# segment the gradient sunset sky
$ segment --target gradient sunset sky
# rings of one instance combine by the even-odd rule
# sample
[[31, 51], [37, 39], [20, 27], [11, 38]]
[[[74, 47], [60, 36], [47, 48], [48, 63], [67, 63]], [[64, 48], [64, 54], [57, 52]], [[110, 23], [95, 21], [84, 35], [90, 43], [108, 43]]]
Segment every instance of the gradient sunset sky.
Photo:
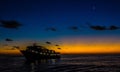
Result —
[[[120, 30], [101, 30], [103, 31], [95, 30], [92, 29], [86, 24], [89, 23], [93, 25], [97, 25], [109, 27], [109, 26], [114, 25], [120, 27], [120, 1], [118, 0], [0, 0], [0, 20], [15, 20], [21, 23], [22, 25], [20, 28], [16, 29], [8, 29], [0, 27], [0, 53], [17, 52], [19, 51], [14, 50], [13, 51], [12, 46], [19, 46], [22, 48], [35, 42], [39, 44], [39, 45], [43, 45], [51, 49], [53, 49], [61, 52], [62, 53], [120, 53]], [[14, 40], [10, 42], [5, 41], [6, 37]], [[45, 44], [46, 41], [49, 41], [53, 44], [49, 45]], [[57, 31], [47, 30], [49, 28], [55, 28], [56, 30]], [[70, 27], [74, 27], [73, 26], [77, 27], [77, 30], [70, 29]], [[57, 49], [56, 44], [58, 44], [61, 49], [62, 50]]]

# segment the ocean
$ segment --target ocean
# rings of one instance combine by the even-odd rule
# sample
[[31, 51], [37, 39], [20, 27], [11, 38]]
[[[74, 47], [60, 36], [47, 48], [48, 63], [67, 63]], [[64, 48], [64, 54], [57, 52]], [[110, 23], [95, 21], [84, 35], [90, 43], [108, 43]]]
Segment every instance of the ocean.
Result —
[[120, 72], [120, 55], [62, 55], [62, 58], [60, 59], [55, 60], [55, 59], [48, 60], [44, 60], [28, 63], [26, 61], [24, 57], [22, 56], [16, 57], [18, 56], [0, 56], [0, 72]]

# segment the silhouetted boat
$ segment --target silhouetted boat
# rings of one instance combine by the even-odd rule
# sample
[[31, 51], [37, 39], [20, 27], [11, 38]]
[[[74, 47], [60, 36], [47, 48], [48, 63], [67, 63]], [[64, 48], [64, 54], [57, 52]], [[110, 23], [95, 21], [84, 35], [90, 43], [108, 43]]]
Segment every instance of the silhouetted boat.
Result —
[[25, 57], [28, 61], [38, 60], [45, 59], [59, 59], [60, 57], [60, 53], [58, 52], [53, 51], [55, 50], [50, 50], [42, 46], [33, 45], [31, 46], [27, 46], [26, 50], [20, 50], [21, 52]]

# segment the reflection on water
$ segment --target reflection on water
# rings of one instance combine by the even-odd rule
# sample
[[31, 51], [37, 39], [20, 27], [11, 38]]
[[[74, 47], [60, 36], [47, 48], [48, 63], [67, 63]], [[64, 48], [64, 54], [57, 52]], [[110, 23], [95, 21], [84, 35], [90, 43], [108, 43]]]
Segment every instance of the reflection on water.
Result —
[[37, 61], [29, 62], [25, 62], [25, 58], [23, 57], [1, 57], [0, 55], [0, 72], [119, 72], [120, 70], [120, 55], [84, 55], [86, 56], [78, 55], [63, 55], [61, 59], [51, 59], [47, 60], [45, 59]]
[[[25, 66], [27, 70], [25, 71], [30, 72], [43, 72], [41, 71], [45, 72], [45, 70], [49, 68], [50, 65], [55, 65], [59, 63], [60, 61], [60, 59], [40, 59], [42, 60], [37, 60], [33, 62], [30, 62], [26, 61], [24, 65]], [[48, 70], [47, 72], [49, 72]]]
[[49, 72], [51, 71], [47, 69], [51, 66], [54, 66], [58, 64], [59, 64], [60, 60], [61, 59], [44, 59], [37, 61], [29, 62], [24, 60], [26, 59], [23, 57], [6, 57], [2, 56], [1, 58], [0, 56], [0, 72]]

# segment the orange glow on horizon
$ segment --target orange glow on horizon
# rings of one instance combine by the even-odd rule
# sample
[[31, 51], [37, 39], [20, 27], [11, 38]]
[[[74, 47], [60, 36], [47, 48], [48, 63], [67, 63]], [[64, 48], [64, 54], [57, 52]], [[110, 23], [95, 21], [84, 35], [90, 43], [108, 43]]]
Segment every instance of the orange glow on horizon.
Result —
[[113, 47], [115, 48], [108, 47], [110, 48], [106, 48], [105, 46], [101, 46], [97, 47], [96, 45], [96, 47], [90, 46], [63, 46], [66, 48], [63, 48], [60, 52], [64, 54], [66, 54], [67, 52], [67, 54], [71, 53], [74, 54], [78, 54], [91, 53], [93, 54], [98, 53], [120, 53], [120, 49], [118, 48]]
[[20, 51], [18, 50], [0, 50], [0, 54], [4, 54], [11, 55], [21, 55]]
[[92, 54], [101, 53], [120, 53], [120, 42], [117, 38], [115, 39], [116, 38], [104, 37], [93, 37], [89, 38], [89, 37], [84, 38], [83, 36], [83, 38], [75, 37], [76, 38], [70, 37], [72, 38], [65, 38], [61, 39], [62, 41], [61, 50], [58, 51], [62, 52], [60, 53], [67, 54], [65, 53], [70, 54], [68, 53], [77, 54], [92, 53]]
[[[120, 53], [120, 47], [119, 49], [120, 45], [113, 45], [115, 46], [111, 45], [95, 45], [97, 46], [91, 45], [82, 45], [78, 44], [74, 45], [75, 44], [71, 45], [73, 44], [68, 45], [65, 45], [65, 44], [60, 47], [62, 49], [60, 50], [54, 47], [49, 48], [58, 51], [56, 52], [61, 52], [61, 54], [79, 54], [90, 53], [94, 54], [101, 53]], [[19, 50], [0, 50], [0, 54], [21, 54]]]
[[[113, 38], [102, 37], [98, 38], [100, 37], [93, 38], [85, 37], [87, 38], [75, 37], [74, 38], [73, 37], [69, 38], [65, 38], [57, 39], [53, 40], [53, 39], [50, 41], [54, 41], [52, 42], [59, 40], [57, 41], [61, 41], [61, 43], [55, 43], [59, 45], [58, 47], [54, 46], [53, 44], [49, 45], [44, 44], [44, 43], [42, 44], [42, 43], [38, 45], [41, 45], [45, 46], [50, 49], [55, 50], [62, 53], [63, 54], [81, 54], [85, 53], [83, 54], [92, 53], [92, 54], [96, 53], [94, 54], [99, 53], [120, 53], [120, 41], [116, 38], [117, 39]], [[14, 54], [21, 54], [19, 50], [3, 50], [5, 49], [9, 49], [7, 48], [0, 47], [3, 49], [0, 49], [0, 53], [4, 53], [11, 54], [9, 53]], [[25, 43], [30, 41], [23, 41], [25, 42], [18, 43], [22, 50], [23, 47], [23, 49], [27, 46], [33, 43], [31, 42], [30, 44], [28, 43], [29, 44]], [[57, 48], [61, 48], [62, 49], [57, 49]]]

